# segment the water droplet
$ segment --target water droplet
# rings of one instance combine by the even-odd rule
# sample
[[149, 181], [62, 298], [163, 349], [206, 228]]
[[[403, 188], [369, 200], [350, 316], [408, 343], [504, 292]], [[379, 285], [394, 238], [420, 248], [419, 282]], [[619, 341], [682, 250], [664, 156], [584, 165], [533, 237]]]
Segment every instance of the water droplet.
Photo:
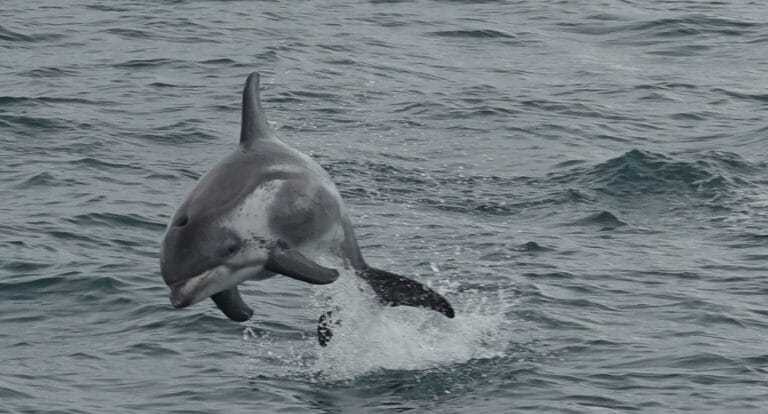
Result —
[[430, 267], [432, 271], [438, 273], [440, 271], [439, 268], [436, 263], [432, 262], [429, 262]]

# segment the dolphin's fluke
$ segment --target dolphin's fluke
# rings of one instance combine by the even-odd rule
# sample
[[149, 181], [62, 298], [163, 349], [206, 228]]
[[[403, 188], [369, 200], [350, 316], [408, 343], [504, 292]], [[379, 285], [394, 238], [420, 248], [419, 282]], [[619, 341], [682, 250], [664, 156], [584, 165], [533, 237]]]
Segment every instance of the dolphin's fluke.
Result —
[[276, 273], [291, 277], [295, 279], [313, 284], [327, 284], [331, 283], [337, 279], [339, 275], [338, 271], [334, 269], [324, 267], [307, 258], [297, 251], [289, 249], [275, 248], [268, 258], [265, 268], [270, 271]]
[[254, 71], [247, 79], [243, 93], [241, 130], [240, 145], [246, 148], [250, 148], [254, 141], [271, 137], [272, 133], [267, 122], [265, 113], [261, 107], [259, 86], [260, 88], [259, 74]]
[[440, 294], [420, 283], [414, 280], [382, 270], [371, 267], [367, 267], [357, 271], [358, 276], [364, 279], [373, 289], [380, 301], [384, 304], [390, 306], [405, 306], [422, 307], [434, 310], [452, 319], [455, 314], [453, 309], [449, 302]]
[[211, 296], [211, 298], [222, 312], [230, 319], [234, 321], [241, 322], [247, 321], [253, 314], [253, 310], [245, 304], [236, 286], [235, 287], [222, 291]]

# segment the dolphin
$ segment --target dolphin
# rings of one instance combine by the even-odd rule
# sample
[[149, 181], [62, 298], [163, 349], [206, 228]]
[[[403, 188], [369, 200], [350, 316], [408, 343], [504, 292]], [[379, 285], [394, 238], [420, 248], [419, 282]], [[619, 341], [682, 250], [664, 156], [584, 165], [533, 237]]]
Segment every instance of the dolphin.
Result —
[[[281, 275], [313, 284], [330, 284], [338, 278], [339, 270], [322, 266], [313, 259], [327, 252], [343, 258], [343, 262], [368, 284], [383, 305], [423, 307], [434, 310], [450, 318], [454, 318], [454, 309], [443, 296], [415, 280], [369, 266], [364, 260], [356, 239], [350, 219], [340, 195], [328, 174], [314, 160], [280, 140], [269, 126], [260, 101], [259, 73], [252, 73], [247, 77], [242, 98], [241, 132], [238, 147], [201, 178], [171, 218], [161, 242], [160, 262], [161, 274], [170, 291], [170, 303], [177, 308], [184, 308], [210, 297], [219, 309], [231, 320], [241, 322], [249, 319], [254, 312], [243, 300], [237, 286], [248, 280], [261, 280]], [[329, 329], [323, 323], [331, 314], [320, 316], [321, 329]]]

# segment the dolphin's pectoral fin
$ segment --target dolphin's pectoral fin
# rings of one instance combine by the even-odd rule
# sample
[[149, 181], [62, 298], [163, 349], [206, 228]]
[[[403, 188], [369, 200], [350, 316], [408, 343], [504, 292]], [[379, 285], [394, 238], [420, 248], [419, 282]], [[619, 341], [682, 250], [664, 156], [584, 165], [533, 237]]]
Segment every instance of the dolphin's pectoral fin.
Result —
[[391, 306], [408, 306], [429, 308], [443, 314], [449, 318], [453, 318], [455, 314], [453, 309], [449, 302], [440, 294], [420, 283], [409, 278], [371, 267], [365, 268], [356, 272], [362, 278], [372, 287], [378, 298], [383, 304]]
[[238, 290], [237, 286], [231, 288], [212, 295], [211, 298], [222, 312], [230, 319], [234, 321], [241, 322], [247, 321], [252, 316], [253, 311], [249, 306], [245, 304]]
[[276, 248], [270, 255], [265, 266], [266, 269], [272, 272], [284, 275], [295, 279], [313, 284], [328, 284], [333, 282], [338, 278], [339, 274], [337, 270], [324, 267], [307, 258], [296, 250]]

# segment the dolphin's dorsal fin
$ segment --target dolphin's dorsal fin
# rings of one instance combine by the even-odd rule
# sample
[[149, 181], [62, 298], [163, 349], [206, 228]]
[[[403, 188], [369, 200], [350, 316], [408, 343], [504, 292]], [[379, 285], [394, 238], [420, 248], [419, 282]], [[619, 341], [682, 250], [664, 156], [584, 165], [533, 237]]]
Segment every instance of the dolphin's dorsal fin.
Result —
[[246, 148], [250, 148], [255, 141], [272, 137], [272, 132], [267, 122], [265, 114], [260, 103], [259, 81], [260, 75], [256, 72], [250, 74], [246, 81], [243, 93], [242, 112], [241, 131], [240, 144]]

